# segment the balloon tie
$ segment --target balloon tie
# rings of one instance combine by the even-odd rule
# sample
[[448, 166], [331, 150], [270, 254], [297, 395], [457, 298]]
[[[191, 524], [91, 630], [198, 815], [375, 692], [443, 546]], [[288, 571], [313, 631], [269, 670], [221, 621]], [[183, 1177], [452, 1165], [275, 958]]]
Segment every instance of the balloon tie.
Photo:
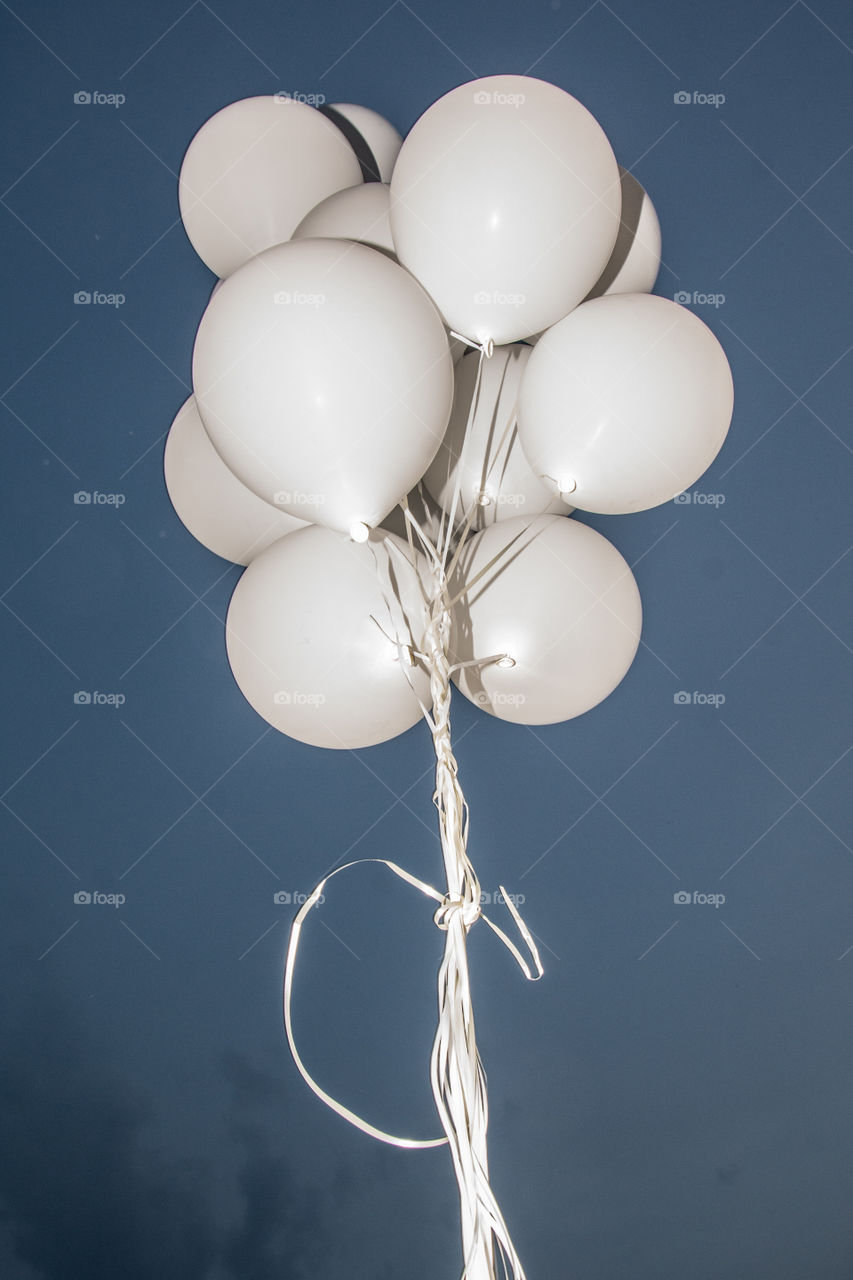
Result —
[[494, 352], [495, 344], [493, 338], [487, 338], [482, 341], [478, 341], [467, 337], [453, 330], [449, 330], [450, 336], [462, 342], [471, 348], [478, 350], [487, 358], [491, 358]]

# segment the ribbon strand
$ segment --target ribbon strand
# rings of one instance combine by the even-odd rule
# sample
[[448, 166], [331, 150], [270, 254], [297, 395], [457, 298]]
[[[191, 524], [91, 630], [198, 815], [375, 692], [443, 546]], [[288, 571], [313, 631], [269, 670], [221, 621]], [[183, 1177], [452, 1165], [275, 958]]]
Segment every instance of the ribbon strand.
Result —
[[[292, 924], [287, 952], [283, 989], [283, 1017], [290, 1051], [298, 1070], [313, 1092], [332, 1110], [366, 1134], [394, 1146], [410, 1149], [425, 1149], [448, 1144], [447, 1136], [431, 1139], [413, 1139], [390, 1134], [374, 1126], [328, 1094], [315, 1080], [306, 1067], [296, 1046], [292, 1022], [292, 1002], [295, 967], [303, 926], [311, 910], [324, 894], [325, 886], [337, 875], [356, 866], [372, 863], [384, 866], [402, 879], [439, 904], [433, 918], [440, 929], [448, 929], [448, 921], [458, 905], [448, 894], [444, 895], [390, 860], [367, 858], [343, 864], [321, 880], [300, 908]], [[501, 929], [483, 913], [478, 913], [509, 949], [527, 978], [535, 981], [522, 954]], [[542, 971], [535, 945], [502, 886], [500, 886], [504, 899], [517, 919], [520, 933], [530, 948], [541, 977]]]
[[[533, 962], [533, 970], [508, 935], [481, 911], [481, 886], [467, 853], [469, 812], [458, 778], [458, 767], [452, 748], [450, 722], [451, 676], [450, 648], [452, 599], [450, 588], [462, 546], [472, 526], [473, 513], [469, 511], [459, 534], [454, 534], [455, 515], [460, 496], [461, 466], [449, 510], [443, 514], [434, 544], [404, 504], [409, 552], [414, 561], [414, 532], [429, 563], [430, 577], [423, 595], [429, 618], [423, 640], [415, 645], [416, 637], [397, 638], [398, 656], [419, 661], [430, 675], [431, 708], [420, 704], [432, 737], [436, 762], [434, 795], [447, 885], [444, 895], [389, 860], [365, 859], [343, 865], [323, 879], [297, 913], [291, 932], [286, 961], [283, 998], [285, 1027], [293, 1059], [307, 1084], [333, 1111], [370, 1136], [399, 1147], [420, 1149], [448, 1144], [459, 1189], [464, 1266], [461, 1280], [498, 1280], [496, 1264], [499, 1259], [505, 1277], [527, 1280], [489, 1181], [487, 1149], [488, 1107], [486, 1075], [477, 1049], [467, 954], [467, 932], [481, 916], [517, 961], [527, 980], [535, 981], [543, 975], [541, 960], [532, 936], [503, 885], [500, 891]], [[444, 952], [438, 975], [438, 1021], [430, 1061], [430, 1075], [434, 1099], [445, 1137], [433, 1139], [401, 1138], [373, 1126], [326, 1093], [310, 1075], [294, 1045], [291, 1010], [294, 969], [302, 926], [330, 878], [362, 862], [379, 863], [438, 903], [433, 920], [445, 934]], [[467, 440], [479, 395], [483, 363], [492, 353], [492, 343], [476, 344], [481, 352], [466, 436]], [[401, 668], [415, 691], [404, 663]]]

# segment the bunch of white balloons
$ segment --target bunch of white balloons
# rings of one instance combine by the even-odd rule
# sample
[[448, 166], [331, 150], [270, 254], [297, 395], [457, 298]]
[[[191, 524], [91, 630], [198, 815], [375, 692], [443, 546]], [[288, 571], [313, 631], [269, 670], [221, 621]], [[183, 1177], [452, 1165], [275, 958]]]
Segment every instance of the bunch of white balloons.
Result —
[[609, 694], [626, 674], [640, 641], [641, 607], [635, 580], [619, 551], [570, 512], [630, 513], [673, 499], [703, 473], [722, 446], [732, 413], [732, 379], [722, 347], [701, 320], [677, 303], [650, 294], [660, 264], [660, 229], [653, 205], [639, 183], [619, 167], [601, 126], [577, 100], [553, 84], [504, 74], [461, 85], [432, 104], [403, 141], [387, 120], [363, 107], [318, 108], [282, 94], [234, 102], [206, 122], [189, 146], [180, 177], [180, 211], [193, 246], [219, 278], [199, 326], [193, 358], [193, 393], [172, 425], [166, 449], [166, 479], [177, 513], [204, 545], [247, 568], [237, 585], [227, 618], [227, 649], [234, 676], [250, 704], [274, 727], [306, 744], [350, 750], [382, 742], [412, 727], [429, 701], [429, 677], [418, 657], [428, 614], [430, 558], [396, 507], [417, 486], [442, 526], [437, 537], [464, 541], [454, 562], [450, 655], [461, 692], [491, 715], [523, 724], [553, 723], [584, 713]]
[[[428, 108], [404, 141], [382, 116], [349, 104], [318, 108], [283, 94], [233, 103], [205, 123], [190, 145], [180, 175], [180, 205], [186, 233], [219, 279], [199, 326], [193, 358], [193, 394], [173, 422], [165, 454], [166, 479], [177, 513], [205, 546], [247, 567], [235, 588], [226, 623], [227, 652], [238, 686], [262, 717], [291, 737], [315, 746], [354, 749], [386, 741], [426, 716], [436, 752], [435, 802], [448, 891], [440, 893], [393, 863], [386, 866], [439, 903], [434, 919], [447, 936], [438, 982], [439, 1018], [429, 1070], [444, 1139], [398, 1139], [361, 1120], [317, 1085], [301, 1061], [293, 1039], [289, 1001], [300, 933], [324, 879], [293, 922], [285, 970], [284, 1011], [290, 1050], [307, 1083], [336, 1111], [372, 1135], [407, 1148], [449, 1143], [459, 1184], [465, 1280], [525, 1275], [488, 1179], [486, 1082], [476, 1045], [466, 949], [467, 932], [482, 914], [480, 884], [467, 852], [468, 819], [450, 734], [450, 678], [475, 705], [504, 720], [539, 725], [579, 716], [605, 698], [625, 676], [639, 645], [642, 606], [631, 570], [615, 547], [571, 512], [629, 513], [668, 501], [697, 479], [721, 448], [732, 413], [732, 381], [725, 355], [712, 333], [690, 311], [650, 293], [660, 265], [660, 229], [653, 205], [635, 179], [619, 167], [601, 127], [578, 101], [553, 85], [526, 76], [495, 76], [459, 86]], [[488, 921], [531, 979], [543, 973], [533, 937], [508, 901], [534, 968], [498, 926]]]

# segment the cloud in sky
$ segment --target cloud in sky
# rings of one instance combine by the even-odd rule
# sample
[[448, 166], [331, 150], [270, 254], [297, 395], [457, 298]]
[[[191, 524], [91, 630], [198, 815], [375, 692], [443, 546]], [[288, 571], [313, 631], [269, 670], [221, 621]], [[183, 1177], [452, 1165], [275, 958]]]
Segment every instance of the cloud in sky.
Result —
[[215, 1246], [197, 1191], [183, 1172], [143, 1145], [148, 1108], [141, 1099], [130, 1096], [118, 1077], [101, 1061], [62, 1008], [43, 1001], [28, 1003], [8, 1031], [7, 1054], [0, 1063], [0, 1133], [6, 1157], [0, 1170], [0, 1187], [9, 1241], [18, 1258], [48, 1280], [112, 1277], [200, 1280], [207, 1275]]
[[347, 1274], [355, 1280], [393, 1280], [414, 1259], [456, 1266], [455, 1194], [441, 1155], [427, 1161], [370, 1142], [342, 1128], [340, 1147], [322, 1148], [323, 1109], [298, 1090], [289, 1113], [278, 1073], [259, 1066], [243, 1054], [228, 1050], [219, 1063], [228, 1098], [222, 1115], [213, 1116], [199, 1147], [183, 1150], [162, 1123], [180, 1105], [179, 1098], [145, 1097], [107, 1056], [110, 1051], [58, 995], [31, 987], [7, 1021], [7, 1036], [0, 1062], [0, 1143], [6, 1156], [0, 1167], [0, 1264], [9, 1280], [243, 1280], [305, 1280], [320, 1274]]
[[119, 1073], [110, 1067], [77, 1022], [56, 1002], [41, 998], [26, 1002], [8, 1028], [7, 1047], [0, 1064], [0, 1142], [6, 1154], [0, 1170], [0, 1197], [7, 1253], [21, 1280], [35, 1275], [46, 1280], [150, 1280], [154, 1275], [165, 1280], [302, 1280], [318, 1260], [318, 1234], [311, 1214], [311, 1193], [296, 1188], [292, 1172], [255, 1123], [238, 1117], [232, 1122], [239, 1197], [231, 1223], [215, 1221], [204, 1183], [204, 1170], [151, 1143], [153, 1109], [149, 1101], [132, 1095]]

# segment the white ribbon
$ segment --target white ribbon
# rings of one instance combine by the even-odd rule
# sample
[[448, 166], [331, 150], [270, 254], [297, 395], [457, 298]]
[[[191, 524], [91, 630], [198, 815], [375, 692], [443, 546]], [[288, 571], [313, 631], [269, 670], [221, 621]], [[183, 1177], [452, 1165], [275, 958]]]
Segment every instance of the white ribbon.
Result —
[[[317, 1096], [337, 1114], [371, 1137], [401, 1148], [414, 1149], [431, 1148], [447, 1144], [448, 1137], [429, 1139], [411, 1139], [390, 1134], [372, 1125], [328, 1094], [309, 1073], [296, 1047], [292, 1023], [292, 998], [295, 967], [303, 925], [311, 910], [323, 895], [327, 883], [338, 874], [355, 866], [373, 863], [383, 866], [439, 904], [433, 919], [440, 929], [448, 930], [453, 914], [462, 908], [462, 903], [442, 894], [390, 860], [369, 858], [356, 860], [342, 865], [321, 880], [300, 908], [292, 924], [287, 953], [283, 989], [283, 1005], [284, 1023], [291, 1054], [302, 1077]], [[532, 937], [503, 886], [499, 886], [501, 893], [533, 958], [537, 973], [535, 978], [522, 954], [508, 936], [479, 909], [475, 918], [481, 917], [510, 951], [529, 980], [536, 980], [544, 974], [539, 955]]]
[[[453, 531], [463, 471], [460, 464], [449, 511], [443, 515], [434, 543], [420, 527], [404, 499], [410, 558], [415, 565], [414, 532], [432, 570], [432, 591], [423, 593], [430, 617], [419, 651], [410, 646], [411, 636], [397, 637], [398, 655], [420, 660], [430, 675], [431, 710], [420, 703], [432, 735], [436, 761], [435, 803], [448, 889], [444, 895], [389, 860], [360, 859], [381, 864], [439, 904], [433, 920], [446, 934], [444, 954], [438, 976], [438, 1023], [430, 1061], [432, 1091], [445, 1136], [437, 1139], [401, 1138], [376, 1128], [326, 1093], [309, 1074], [297, 1051], [292, 1030], [291, 1005], [294, 967], [303, 923], [331, 877], [359, 863], [344, 864], [322, 880], [298, 912], [291, 931], [284, 977], [284, 1021], [291, 1053], [304, 1081], [332, 1110], [365, 1133], [384, 1142], [403, 1148], [426, 1148], [449, 1144], [459, 1189], [464, 1264], [463, 1280], [496, 1280], [496, 1245], [505, 1276], [525, 1280], [525, 1274], [489, 1182], [486, 1138], [488, 1123], [486, 1079], [476, 1044], [467, 955], [467, 932], [481, 916], [513, 955], [528, 980], [536, 980], [544, 974], [537, 948], [514, 903], [501, 885], [502, 895], [533, 960], [535, 975], [515, 943], [481, 911], [481, 887], [467, 854], [468, 810], [459, 782], [450, 729], [451, 667], [449, 657], [452, 606], [450, 586], [462, 546], [472, 525], [473, 513], [469, 512], [460, 532]], [[477, 406], [484, 360], [492, 354], [493, 343], [473, 344], [479, 346], [480, 355], [466, 438]], [[405, 663], [400, 666], [414, 689]], [[397, 544], [388, 542], [402, 556]]]

